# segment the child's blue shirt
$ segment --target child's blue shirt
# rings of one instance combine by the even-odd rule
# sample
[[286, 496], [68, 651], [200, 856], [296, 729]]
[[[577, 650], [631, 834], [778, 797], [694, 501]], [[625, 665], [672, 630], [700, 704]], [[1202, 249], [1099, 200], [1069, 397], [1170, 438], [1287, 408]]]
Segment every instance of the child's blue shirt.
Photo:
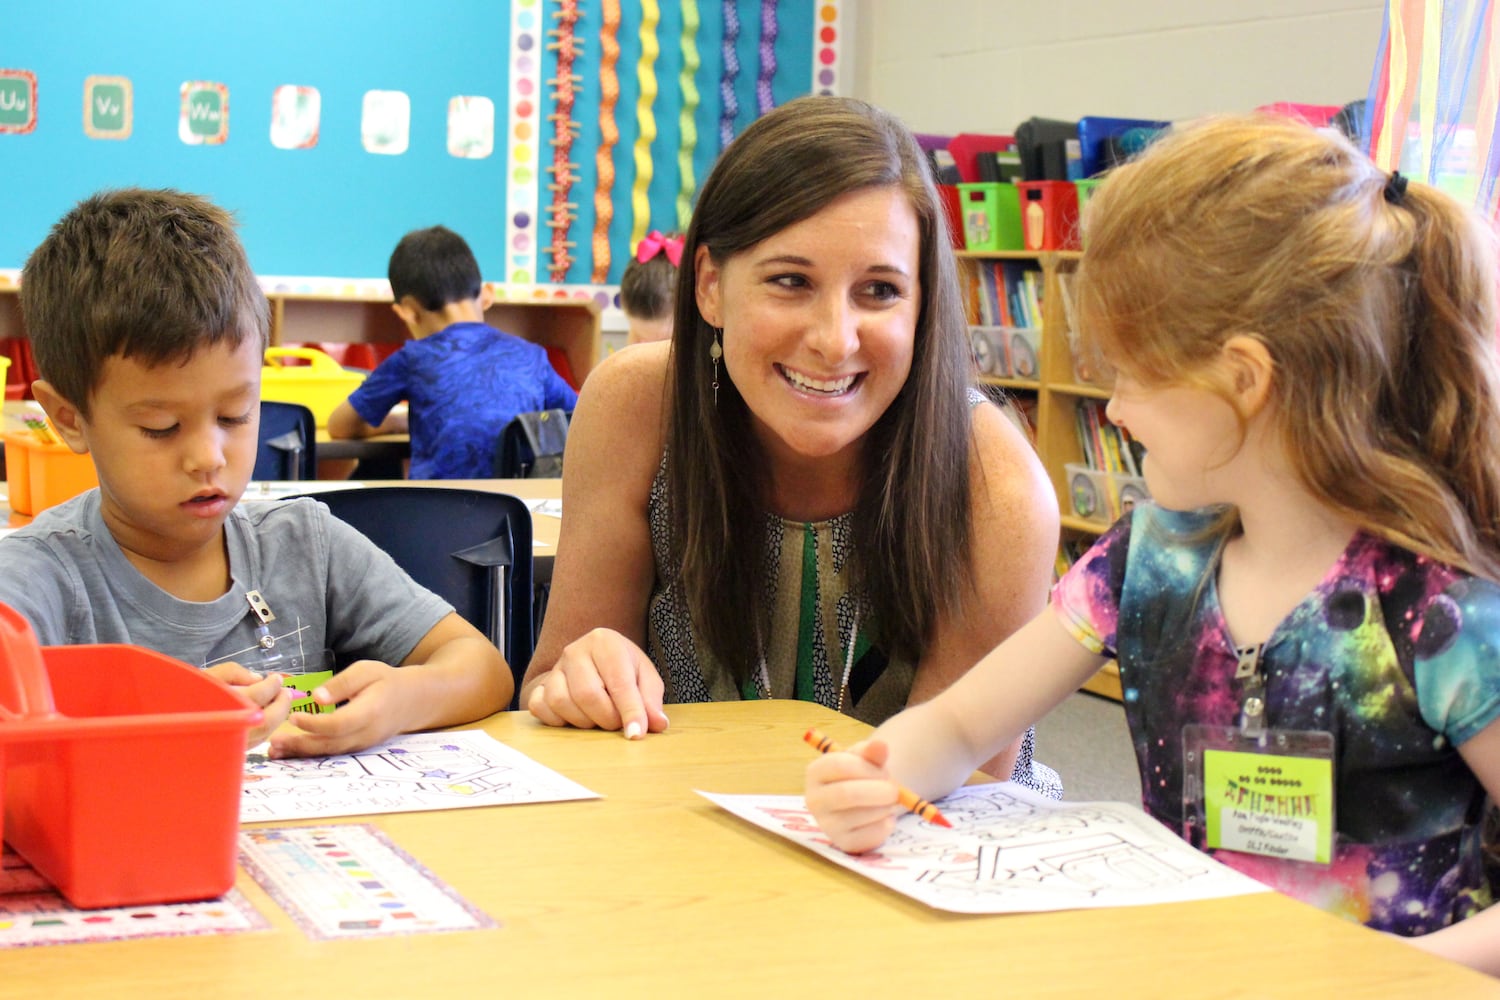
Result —
[[492, 477], [500, 432], [519, 413], [554, 408], [572, 410], [578, 395], [552, 367], [543, 347], [478, 322], [461, 322], [423, 339], [410, 341], [378, 367], [348, 398], [352, 407], [365, 422], [378, 426], [396, 403], [408, 399], [411, 453], [410, 479], [471, 479]]

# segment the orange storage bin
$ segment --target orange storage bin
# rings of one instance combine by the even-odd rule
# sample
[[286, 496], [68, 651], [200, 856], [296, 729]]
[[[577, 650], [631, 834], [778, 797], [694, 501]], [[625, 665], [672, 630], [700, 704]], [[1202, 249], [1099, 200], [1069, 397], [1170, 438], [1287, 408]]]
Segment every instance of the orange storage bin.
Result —
[[1021, 209], [1024, 242], [1026, 250], [1074, 250], [1079, 249], [1077, 189], [1072, 181], [1025, 181], [1017, 184]]
[[32, 628], [11, 608], [0, 603], [0, 792], [4, 801], [3, 838], [76, 907], [94, 908], [182, 902], [220, 897], [233, 886], [247, 732], [261, 715], [215, 680], [191, 666], [155, 652], [123, 644], [38, 648]]
[[89, 455], [76, 453], [61, 443], [45, 444], [28, 431], [14, 431], [4, 433], [5, 467], [10, 508], [16, 514], [32, 516], [98, 485], [97, 473]]

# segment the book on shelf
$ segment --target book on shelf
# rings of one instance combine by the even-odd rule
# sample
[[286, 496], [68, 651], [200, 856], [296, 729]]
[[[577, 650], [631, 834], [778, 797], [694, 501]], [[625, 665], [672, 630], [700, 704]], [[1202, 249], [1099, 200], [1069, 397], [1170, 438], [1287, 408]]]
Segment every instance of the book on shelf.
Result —
[[1055, 576], [1060, 578], [1086, 553], [1093, 543], [1093, 538], [1065, 537], [1060, 543], [1057, 552], [1055, 566]]
[[1088, 384], [1098, 384], [1101, 380], [1095, 369], [1094, 360], [1083, 356], [1079, 348], [1079, 336], [1080, 330], [1075, 313], [1074, 289], [1075, 273], [1063, 270], [1058, 272], [1058, 286], [1065, 326], [1065, 338], [1069, 348], [1075, 378], [1080, 382]]
[[977, 325], [1037, 328], [1041, 326], [1043, 273], [1025, 261], [1000, 261], [978, 260], [970, 273], [965, 275], [965, 300], [969, 315]]
[[1112, 423], [1106, 415], [1106, 403], [1095, 399], [1079, 399], [1075, 405], [1075, 426], [1084, 462], [1092, 469], [1129, 476], [1140, 476], [1144, 448], [1129, 435], [1128, 431]]

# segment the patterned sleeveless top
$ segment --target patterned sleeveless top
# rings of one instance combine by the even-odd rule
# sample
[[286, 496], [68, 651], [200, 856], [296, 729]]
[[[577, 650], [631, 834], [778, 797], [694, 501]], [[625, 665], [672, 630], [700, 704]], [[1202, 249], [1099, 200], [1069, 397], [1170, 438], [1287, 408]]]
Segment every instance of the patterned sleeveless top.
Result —
[[[852, 548], [852, 511], [818, 523], [796, 522], [768, 512], [765, 516], [765, 547], [762, 566], [771, 618], [769, 634], [764, 637], [759, 675], [740, 685], [695, 632], [686, 598], [671, 561], [665, 455], [649, 492], [648, 516], [656, 575], [648, 607], [647, 652], [664, 678], [666, 704], [774, 697], [813, 701], [876, 726], [906, 706], [917, 664], [889, 655], [873, 643], [880, 631], [843, 573]], [[1012, 780], [1054, 797], [1061, 797], [1061, 783], [1054, 771], [1032, 761], [1033, 732], [1028, 729]], [[971, 389], [971, 406], [987, 398]]]

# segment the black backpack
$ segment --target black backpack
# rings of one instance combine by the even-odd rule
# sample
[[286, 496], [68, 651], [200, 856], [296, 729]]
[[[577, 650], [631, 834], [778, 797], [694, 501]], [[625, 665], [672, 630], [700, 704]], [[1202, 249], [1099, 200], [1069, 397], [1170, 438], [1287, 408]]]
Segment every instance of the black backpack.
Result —
[[503, 430], [496, 454], [495, 472], [496, 478], [556, 478], [562, 475], [563, 455], [571, 413], [560, 408], [518, 414]]

